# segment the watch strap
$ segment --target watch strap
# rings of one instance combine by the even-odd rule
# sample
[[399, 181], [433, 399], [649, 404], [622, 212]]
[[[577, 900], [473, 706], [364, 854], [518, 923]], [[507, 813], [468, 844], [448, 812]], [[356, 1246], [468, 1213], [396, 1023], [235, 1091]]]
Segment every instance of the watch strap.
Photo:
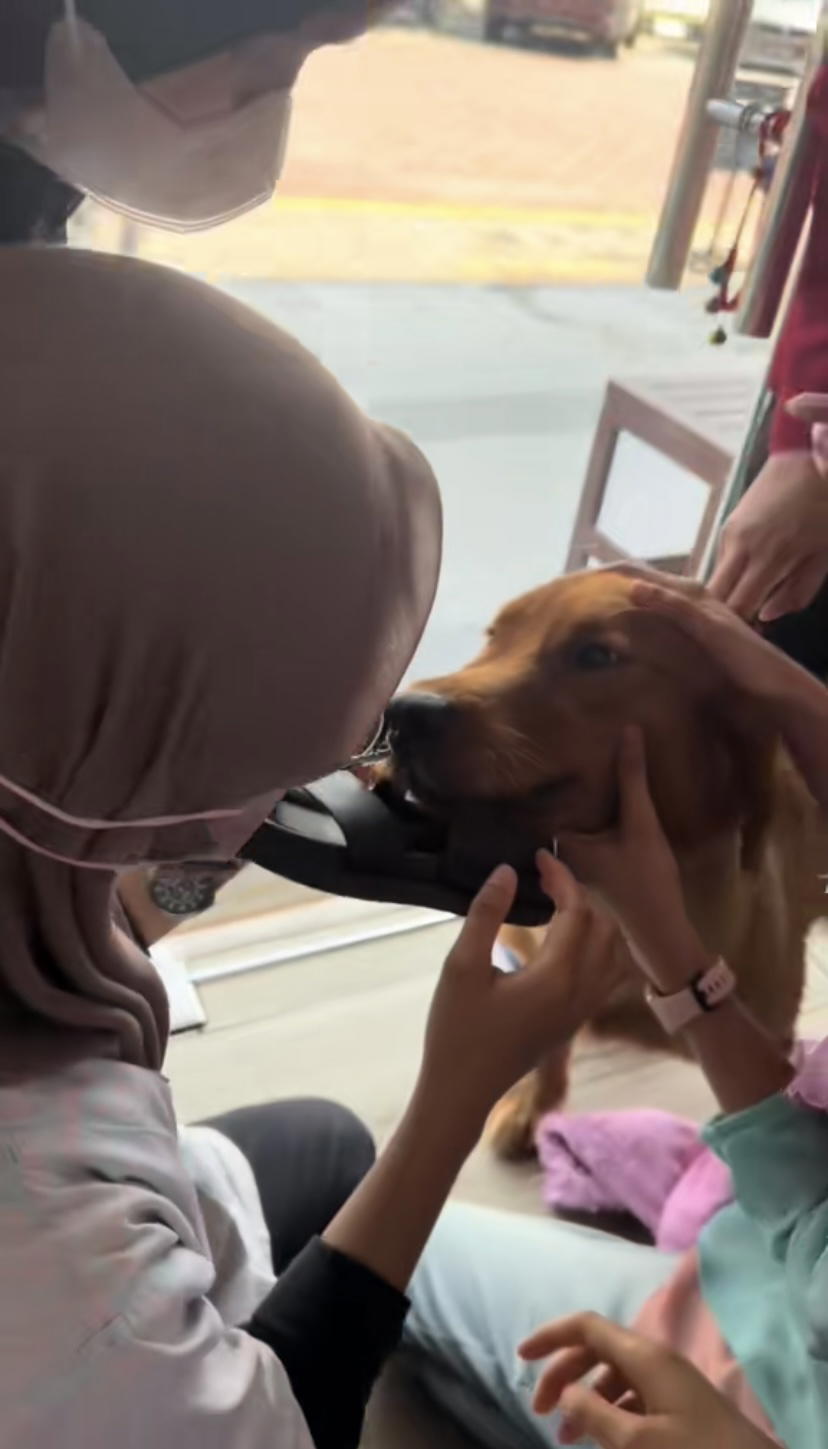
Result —
[[737, 985], [736, 978], [723, 958], [719, 958], [712, 966], [700, 973], [683, 989], [675, 993], [663, 995], [650, 988], [646, 993], [648, 1004], [668, 1035], [673, 1036], [685, 1029], [691, 1022], [700, 1016], [714, 1011], [733, 995]]

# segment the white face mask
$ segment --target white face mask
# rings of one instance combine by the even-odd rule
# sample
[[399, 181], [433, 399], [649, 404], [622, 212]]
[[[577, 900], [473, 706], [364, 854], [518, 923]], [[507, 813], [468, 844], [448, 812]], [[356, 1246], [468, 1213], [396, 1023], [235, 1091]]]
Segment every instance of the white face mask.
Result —
[[179, 231], [196, 231], [227, 221], [269, 199], [282, 171], [291, 111], [291, 92], [283, 89], [270, 91], [226, 116], [206, 121], [182, 122], [169, 115], [130, 81], [114, 58], [103, 36], [75, 14], [73, 0], [67, 0], [66, 18], [52, 27], [46, 47], [43, 108], [29, 132], [17, 142], [45, 165], [101, 203], [137, 221]]

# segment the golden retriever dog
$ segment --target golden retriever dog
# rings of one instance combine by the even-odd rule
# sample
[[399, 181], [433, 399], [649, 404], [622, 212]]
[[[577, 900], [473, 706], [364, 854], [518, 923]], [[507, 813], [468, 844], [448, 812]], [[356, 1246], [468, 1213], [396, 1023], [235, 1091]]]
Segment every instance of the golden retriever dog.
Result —
[[[632, 580], [619, 573], [600, 571], [563, 577], [508, 604], [496, 618], [480, 655], [457, 673], [420, 683], [394, 706], [396, 781], [430, 809], [451, 816], [455, 836], [491, 830], [535, 848], [566, 830], [599, 831], [611, 825], [617, 806], [617, 751], [623, 726], [635, 722], [644, 733], [650, 789], [663, 827], [679, 863], [688, 911], [708, 949], [724, 955], [739, 978], [742, 999], [780, 1040], [791, 1042], [803, 988], [805, 936], [826, 905], [820, 871], [828, 868], [828, 841], [818, 809], [755, 706], [726, 683], [703, 651], [672, 624], [631, 604]], [[501, 1155], [513, 1157], [532, 1152], [536, 1122], [567, 1095], [567, 1059], [560, 1053], [501, 1101], [490, 1123], [490, 1136]], [[623, 983], [588, 1027], [593, 1034], [683, 1054], [681, 1041], [668, 1041], [644, 1001], [640, 977], [631, 964]], [[532, 932], [507, 927], [506, 943], [523, 958], [532, 947]]]

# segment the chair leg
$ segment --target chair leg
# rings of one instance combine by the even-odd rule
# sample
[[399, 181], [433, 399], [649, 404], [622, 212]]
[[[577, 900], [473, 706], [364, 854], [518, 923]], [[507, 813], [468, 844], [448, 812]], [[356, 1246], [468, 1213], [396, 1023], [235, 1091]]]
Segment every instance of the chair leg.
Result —
[[687, 571], [690, 576], [695, 577], [702, 565], [713, 530], [718, 520], [724, 491], [725, 482], [711, 485], [708, 498], [690, 557]]
[[609, 477], [616, 449], [619, 432], [609, 394], [604, 403], [596, 429], [566, 561], [565, 572], [569, 573], [583, 568], [588, 562], [588, 541], [597, 525], [609, 481]]

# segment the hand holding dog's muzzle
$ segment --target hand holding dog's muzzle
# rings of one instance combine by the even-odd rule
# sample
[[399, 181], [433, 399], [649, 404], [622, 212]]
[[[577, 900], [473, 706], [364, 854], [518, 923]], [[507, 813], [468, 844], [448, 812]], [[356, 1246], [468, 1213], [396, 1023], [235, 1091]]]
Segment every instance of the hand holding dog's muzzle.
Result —
[[[599, 893], [617, 920], [637, 962], [649, 978], [659, 984], [670, 974], [674, 961], [683, 959], [682, 944], [696, 938], [686, 913], [678, 865], [662, 829], [649, 791], [643, 735], [637, 727], [630, 727], [624, 731], [618, 751], [618, 818], [612, 829], [594, 834], [561, 833], [557, 842], [562, 856], [578, 878]], [[673, 986], [672, 976], [665, 984]]]

